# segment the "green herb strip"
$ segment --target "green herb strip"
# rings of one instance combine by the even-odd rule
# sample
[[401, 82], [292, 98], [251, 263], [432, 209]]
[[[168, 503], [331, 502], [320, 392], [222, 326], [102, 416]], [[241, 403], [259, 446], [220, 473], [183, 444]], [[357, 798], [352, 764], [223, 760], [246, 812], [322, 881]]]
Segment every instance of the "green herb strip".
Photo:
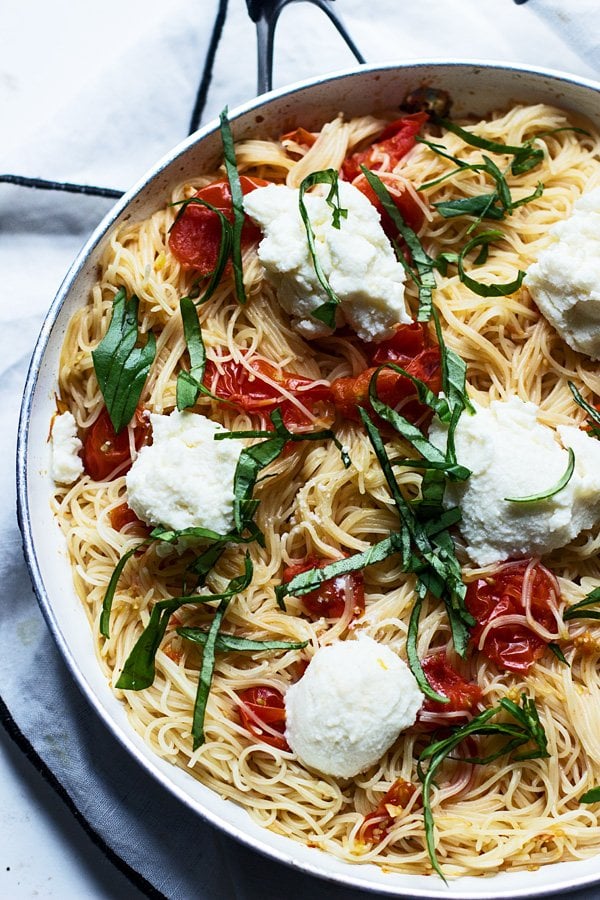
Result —
[[464, 265], [465, 258], [474, 248], [481, 247], [481, 251], [474, 263], [480, 264], [486, 261], [488, 245], [494, 241], [504, 238], [504, 232], [497, 230], [489, 230], [481, 233], [466, 244], [458, 254], [448, 253], [441, 254], [436, 261], [437, 266], [444, 275], [447, 263], [451, 262], [457, 265], [460, 280], [476, 294], [485, 297], [492, 297], [507, 296], [519, 289], [526, 273], [519, 269], [517, 276], [513, 281], [501, 284], [487, 284], [477, 281], [469, 276], [465, 270]]
[[306, 233], [309, 251], [316, 275], [328, 299], [311, 312], [312, 317], [322, 322], [332, 329], [336, 328], [336, 313], [340, 300], [333, 290], [323, 270], [317, 254], [313, 229], [304, 200], [305, 192], [317, 184], [329, 184], [330, 188], [326, 201], [332, 210], [332, 219], [333, 227], [340, 229], [341, 217], [347, 218], [347, 210], [341, 208], [339, 198], [338, 172], [332, 168], [311, 173], [302, 181], [299, 191], [299, 209]]
[[579, 803], [593, 803], [600, 802], [600, 787], [594, 787], [583, 794], [579, 800]]
[[248, 587], [252, 577], [252, 563], [247, 555], [244, 574], [231, 580], [226, 591], [221, 593], [201, 595], [195, 594], [158, 601], [153, 607], [148, 624], [136, 642], [124, 665], [116, 685], [118, 689], [138, 691], [147, 688], [153, 683], [155, 675], [155, 656], [166, 631], [171, 615], [183, 606], [206, 604], [215, 601], [228, 601]]
[[[308, 641], [295, 642], [271, 640], [251, 640], [240, 636], [222, 633], [218, 633], [215, 643], [215, 650], [222, 652], [259, 652], [303, 649], [308, 645]], [[208, 640], [209, 632], [203, 629], [195, 627], [182, 627], [176, 629], [179, 635], [203, 647]]]
[[424, 582], [418, 581], [415, 592], [416, 596], [409, 622], [406, 646], [409, 667], [424, 695], [434, 701], [444, 704], [449, 703], [449, 698], [442, 694], [437, 693], [430, 685], [424, 671], [418, 654], [417, 641], [419, 624], [422, 606], [427, 590]]
[[180, 372], [177, 379], [176, 395], [177, 407], [179, 411], [194, 406], [200, 394], [204, 388], [203, 381], [206, 362], [206, 354], [196, 307], [192, 299], [184, 296], [180, 301], [180, 309], [182, 318], [184, 335], [190, 360], [190, 372]]
[[119, 580], [127, 562], [135, 552], [150, 542], [149, 540], [139, 543], [123, 554], [116, 565], [108, 584], [103, 600], [103, 604], [99, 624], [100, 632], [107, 640], [110, 636], [110, 614], [115, 593]]
[[568, 666], [570, 666], [560, 646], [555, 642], [551, 642], [547, 644], [548, 648], [559, 661]]
[[224, 155], [224, 162], [231, 193], [234, 220], [232, 231], [231, 256], [233, 265], [235, 287], [237, 299], [240, 304], [246, 304], [246, 297], [243, 278], [243, 269], [241, 247], [241, 239], [245, 216], [243, 204], [243, 194], [237, 167], [234, 143], [226, 107], [220, 115], [220, 129]]
[[589, 609], [600, 602], [600, 586], [590, 592], [584, 599], [566, 609], [563, 613], [563, 620], [566, 621], [579, 618], [600, 619], [600, 610], [596, 609]]
[[509, 155], [514, 157], [511, 169], [513, 175], [523, 174], [538, 165], [544, 158], [543, 150], [533, 147], [532, 143], [536, 136], [530, 140], [519, 146], [512, 146], [482, 138], [462, 128], [446, 118], [438, 118], [435, 122], [459, 137], [468, 145], [497, 154]]
[[233, 241], [233, 228], [228, 220], [221, 211], [207, 201], [197, 197], [193, 197], [183, 201], [178, 201], [172, 206], [181, 206], [174, 223], [182, 216], [188, 205], [197, 205], [205, 207], [217, 215], [221, 230], [221, 237], [216, 265], [209, 279], [203, 294], [200, 296], [199, 283], [195, 283], [187, 299], [194, 300], [197, 306], [208, 301], [219, 284], [226, 267], [231, 252]]
[[544, 492], [519, 498], [503, 498], [507, 502], [522, 504], [528, 504], [540, 502], [550, 499], [565, 488], [571, 479], [575, 468], [575, 455], [573, 449], [568, 447], [568, 461], [567, 468], [557, 483], [551, 488]]
[[[536, 749], [514, 756], [516, 761], [548, 757], [547, 740], [534, 701], [521, 694], [521, 707], [507, 699], [502, 699], [497, 706], [488, 708], [475, 717], [468, 723], [455, 730], [449, 737], [434, 741], [420, 754], [416, 769], [422, 784], [424, 821], [427, 847], [431, 863], [435, 871], [446, 881], [437, 858], [434, 829], [434, 821], [431, 805], [431, 790], [435, 783], [434, 779], [436, 772], [442, 763], [465, 738], [476, 735], [494, 735], [507, 738], [505, 743], [497, 750], [483, 757], [463, 757], [462, 761], [477, 764], [486, 764], [532, 741]], [[516, 724], [490, 721], [501, 712], [507, 713], [516, 720]], [[426, 772], [423, 764], [427, 761], [428, 765]]]
[[153, 332], [148, 332], [145, 347], [136, 347], [139, 338], [138, 331], [138, 315], [139, 299], [134, 296], [127, 302], [125, 289], [120, 289], [114, 299], [110, 324], [103, 339], [92, 352], [92, 358], [97, 379], [113, 426], [117, 434], [123, 430], [131, 420], [135, 412], [148, 374], [156, 353], [156, 340]]
[[[361, 165], [361, 169], [365, 177], [409, 249], [413, 264], [416, 268], [418, 275], [412, 274], [419, 290], [419, 308], [416, 321], [425, 322], [431, 318], [432, 306], [432, 293], [436, 286], [434, 271], [435, 262], [425, 251], [416, 234], [405, 222], [393, 199], [384, 183], [377, 175]], [[406, 264], [400, 249], [396, 246], [396, 254], [401, 263]]]
[[568, 384], [575, 401], [586, 413], [591, 422], [595, 427], [590, 429], [591, 434], [596, 437], [600, 437], [600, 412], [586, 401], [584, 399], [579, 391], [573, 382], [569, 381]]
[[384, 560], [402, 549], [402, 536], [396, 533], [391, 533], [388, 537], [370, 547], [364, 551], [331, 563], [321, 568], [312, 569], [297, 575], [287, 583], [283, 583], [275, 588], [277, 602], [281, 608], [285, 596], [290, 595], [299, 597], [319, 588], [323, 582], [358, 571]]

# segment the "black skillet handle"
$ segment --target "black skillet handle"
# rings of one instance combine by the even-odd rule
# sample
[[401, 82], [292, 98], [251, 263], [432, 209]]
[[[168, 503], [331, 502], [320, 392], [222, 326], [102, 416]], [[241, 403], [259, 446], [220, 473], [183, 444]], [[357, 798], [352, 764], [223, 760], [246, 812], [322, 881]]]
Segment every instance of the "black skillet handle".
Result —
[[[272, 89], [273, 64], [273, 50], [275, 30], [279, 16], [284, 7], [295, 0], [246, 0], [249, 16], [256, 25], [257, 37], [257, 50], [258, 64], [257, 91], [259, 95]], [[343, 23], [341, 18], [333, 6], [334, 0], [309, 0], [326, 14], [332, 22], [359, 63], [364, 64], [366, 61]]]

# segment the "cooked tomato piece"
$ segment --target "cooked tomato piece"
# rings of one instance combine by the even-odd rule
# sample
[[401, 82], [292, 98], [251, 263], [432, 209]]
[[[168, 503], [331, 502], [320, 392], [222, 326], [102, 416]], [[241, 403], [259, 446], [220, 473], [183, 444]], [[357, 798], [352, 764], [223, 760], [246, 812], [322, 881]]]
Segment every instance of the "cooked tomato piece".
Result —
[[[185, 269], [194, 269], [200, 275], [206, 276], [212, 273], [217, 264], [221, 239], [221, 225], [218, 215], [210, 209], [199, 204], [191, 203], [185, 207], [184, 211], [174, 224], [169, 234], [169, 249]], [[215, 207], [232, 223], [234, 218], [230, 187], [227, 179], [221, 179], [202, 188], [195, 194], [196, 198], [203, 200]], [[260, 229], [247, 217], [242, 232], [242, 245], [251, 243], [260, 237]], [[252, 178], [242, 175], [239, 180], [244, 196], [258, 187], [266, 186], [268, 182], [258, 178]]]
[[[410, 190], [403, 185], [386, 183], [387, 189], [403, 220], [413, 231], [418, 232], [424, 222], [424, 211]], [[356, 181], [354, 186], [360, 190], [370, 201], [380, 214], [382, 227], [389, 238], [396, 240], [398, 236], [398, 230], [391, 218], [384, 209], [379, 199], [365, 177], [361, 175]]]
[[370, 169], [376, 171], [381, 168], [381, 156], [385, 154], [389, 157], [389, 170], [393, 169], [415, 144], [417, 135], [428, 120], [428, 113], [419, 112], [406, 115], [390, 123], [384, 130], [377, 140], [372, 143], [366, 150], [352, 154], [345, 159], [342, 165], [342, 174], [345, 180], [352, 181], [361, 173], [361, 164]]
[[[400, 411], [410, 422], [415, 422], [429, 410], [417, 400], [415, 388], [410, 379], [390, 369], [382, 369], [377, 378], [377, 391], [379, 398], [387, 405], [395, 409], [401, 404]], [[345, 418], [355, 421], [360, 421], [358, 405], [372, 411], [369, 399], [369, 389], [371, 378], [377, 370], [377, 366], [367, 369], [355, 377], [338, 378], [332, 382], [331, 387], [334, 403], [339, 414]], [[426, 383], [436, 395], [441, 390], [441, 378], [440, 355], [438, 347], [431, 347], [421, 351], [412, 359], [399, 357], [395, 361], [411, 375]]]
[[[243, 726], [256, 738], [262, 742], [281, 750], [290, 750], [289, 746], [284, 736], [285, 726], [285, 706], [283, 696], [277, 689], [266, 686], [254, 686], [237, 694], [244, 705], [239, 708], [240, 716]], [[272, 734], [261, 727], [260, 722], [279, 733]]]
[[[468, 585], [465, 603], [468, 610], [478, 623], [471, 632], [471, 641], [475, 646], [479, 646], [481, 636], [488, 625], [506, 616], [525, 615], [524, 577], [529, 569], [530, 608], [532, 617], [544, 630], [551, 631], [557, 627], [552, 610], [560, 600], [558, 584], [550, 571], [537, 562], [530, 570], [531, 559], [515, 563], [509, 563], [493, 575], [478, 579]], [[542, 656], [549, 641], [526, 624], [504, 624], [500, 621], [498, 625], [490, 628], [482, 648], [486, 656], [501, 668], [518, 673], [526, 673], [537, 659]]]
[[135, 526], [135, 531], [149, 534], [151, 529], [143, 522], [139, 519], [133, 510], [129, 507], [127, 503], [123, 503], [112, 509], [109, 515], [112, 528], [117, 531], [121, 531], [127, 526], [131, 524]]
[[[340, 618], [344, 613], [348, 592], [352, 592], [352, 598], [353, 618], [361, 615], [365, 610], [364, 589], [364, 580], [361, 572], [354, 572], [325, 581], [315, 590], [301, 596], [301, 600], [308, 613], [316, 618], [322, 617], [331, 618]], [[332, 560], [309, 556], [303, 562], [290, 566], [285, 567], [283, 574], [283, 582], [287, 583], [297, 575], [315, 568], [322, 568], [330, 564]]]
[[358, 839], [364, 843], [377, 844], [386, 836], [396, 820], [403, 811], [417, 790], [416, 786], [400, 778], [395, 781], [392, 786], [386, 793], [374, 811], [366, 815], [358, 832]]
[[[104, 407], [98, 418], [86, 431], [83, 441], [82, 457], [85, 471], [94, 481], [103, 481], [119, 466], [128, 463], [127, 467], [119, 470], [118, 475], [124, 474], [129, 468], [131, 464], [131, 459], [128, 429], [123, 429], [120, 433], [116, 434], [108, 413]], [[150, 422], [140, 409], [135, 414], [134, 425], [135, 445], [137, 450], [144, 444], [149, 442], [151, 430]]]
[[[229, 401], [245, 412], [267, 414], [278, 407], [282, 413], [284, 423], [291, 431], [294, 426], [310, 425], [310, 419], [287, 398], [283, 396], [278, 387], [290, 393], [302, 403], [313, 414], [317, 405], [331, 402], [331, 390], [328, 383], [320, 383], [306, 377], [280, 370], [266, 361], [259, 359], [252, 359], [248, 365], [258, 375], [254, 375], [243, 364], [232, 360], [221, 363], [221, 372], [211, 360], [207, 362], [204, 381], [206, 386], [220, 398]], [[270, 384], [259, 375], [269, 378], [275, 384]]]
[[398, 325], [392, 337], [381, 342], [364, 345], [372, 365], [377, 366], [387, 362], [397, 362], [402, 365], [404, 361], [408, 361], [416, 356], [427, 347], [429, 342], [427, 329], [424, 323], [412, 322], [414, 323]]
[[281, 136], [280, 140], [282, 143], [286, 141], [291, 141], [299, 145], [309, 148], [313, 146], [316, 140], [318, 135], [309, 131], [302, 127], [299, 127], [294, 130], [286, 133]]
[[[429, 683], [436, 692], [447, 697], [449, 702], [445, 704], [428, 698], [423, 702], [422, 711], [439, 713], [456, 712], [472, 712], [481, 700], [483, 695], [482, 689], [475, 683], [466, 681], [448, 662], [445, 652], [441, 651], [426, 658], [422, 661], [422, 666]], [[459, 721], [453, 718], [453, 723]]]

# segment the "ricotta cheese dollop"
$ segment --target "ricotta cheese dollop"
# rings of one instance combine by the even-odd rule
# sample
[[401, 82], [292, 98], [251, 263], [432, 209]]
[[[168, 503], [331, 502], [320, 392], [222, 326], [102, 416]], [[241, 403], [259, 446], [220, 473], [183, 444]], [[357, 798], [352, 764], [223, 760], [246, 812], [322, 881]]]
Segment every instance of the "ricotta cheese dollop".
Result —
[[600, 359], [600, 187], [582, 195], [575, 204], [572, 216], [550, 227], [550, 232], [554, 239], [550, 245], [540, 253], [536, 262], [530, 266], [524, 281], [539, 309], [570, 347], [595, 359]]
[[52, 444], [52, 461], [51, 470], [54, 481], [59, 484], [69, 485], [73, 483], [82, 475], [84, 467], [78, 452], [84, 447], [77, 434], [76, 422], [71, 412], [67, 411], [55, 417], [52, 426], [51, 440]]
[[[411, 322], [404, 301], [405, 274], [381, 225], [378, 211], [360, 191], [348, 183], [339, 182], [340, 206], [347, 210], [347, 218], [340, 218], [340, 229], [333, 227], [331, 208], [323, 197], [315, 194], [305, 195], [304, 200], [314, 234], [318, 260], [331, 287], [341, 301], [337, 314], [337, 326], [348, 323], [363, 341], [380, 341], [392, 335], [395, 324]], [[312, 311], [326, 301], [327, 297], [317, 277], [309, 250], [306, 232], [299, 210], [299, 191], [283, 185], [271, 185], [253, 191], [244, 197], [244, 209], [262, 229], [264, 235], [257, 254], [276, 290], [279, 303], [292, 318], [292, 324], [304, 337], [313, 338], [330, 334], [331, 330], [323, 323], [311, 316]]]
[[413, 724], [424, 697], [407, 665], [390, 648], [362, 635], [358, 640], [341, 641], [318, 649], [301, 679], [289, 688], [285, 696], [286, 718], [286, 738], [292, 750], [304, 764], [325, 774], [341, 777], [353, 777], [378, 761], [402, 731]]
[[[474, 402], [476, 415], [462, 414], [455, 432], [457, 460], [473, 472], [465, 483], [448, 484], [444, 502], [449, 506], [459, 505], [463, 516], [459, 526], [466, 541], [468, 554], [476, 565], [486, 565], [507, 559], [546, 554], [569, 543], [583, 530], [591, 527], [600, 517], [600, 442], [575, 426], [560, 426], [555, 430], [537, 422], [538, 406], [513, 397], [506, 401], [492, 401], [488, 409]], [[575, 469], [569, 483], [549, 499], [524, 504], [509, 502], [504, 498], [516, 498], [545, 493], [553, 488], [566, 471], [569, 460], [567, 448], [572, 448], [575, 456]], [[430, 441], [440, 448], [446, 447], [446, 430], [434, 419], [430, 432]]]
[[236, 440], [214, 441], [214, 435], [225, 430], [222, 426], [199, 414], [174, 410], [170, 415], [151, 414], [153, 444], [142, 448], [126, 477], [128, 504], [140, 519], [151, 525], [161, 525], [177, 530], [193, 527], [202, 527], [226, 534], [234, 525], [233, 505], [234, 501], [233, 480], [242, 445]]

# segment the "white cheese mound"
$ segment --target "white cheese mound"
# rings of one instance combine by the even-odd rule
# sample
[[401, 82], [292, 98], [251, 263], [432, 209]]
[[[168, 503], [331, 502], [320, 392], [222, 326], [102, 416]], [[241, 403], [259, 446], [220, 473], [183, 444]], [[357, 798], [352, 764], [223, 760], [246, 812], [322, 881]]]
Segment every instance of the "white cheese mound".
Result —
[[572, 216], [550, 227], [550, 232], [555, 240], [539, 254], [538, 260], [530, 266], [524, 281], [539, 309], [570, 347], [595, 359], [600, 359], [600, 187], [582, 195], [575, 204]]
[[341, 641], [318, 649], [301, 679], [289, 688], [285, 696], [286, 718], [286, 738], [292, 750], [304, 764], [325, 774], [341, 777], [353, 777], [378, 761], [402, 731], [413, 724], [423, 701], [423, 695], [407, 665], [390, 648], [362, 635], [358, 640]]
[[[575, 426], [561, 426], [555, 431], [537, 421], [538, 406], [513, 397], [506, 401], [492, 401], [488, 409], [475, 403], [476, 415], [462, 414], [455, 433], [457, 460], [473, 472], [465, 483], [448, 484], [445, 496], [446, 506], [460, 506], [462, 517], [459, 527], [467, 543], [467, 552], [475, 564], [483, 566], [511, 558], [544, 555], [571, 542], [581, 531], [594, 525], [600, 517], [600, 442]], [[568, 447], [573, 449], [575, 456], [575, 470], [568, 484], [551, 498], [533, 503], [519, 504], [505, 500], [545, 493], [554, 487], [568, 468]], [[435, 419], [430, 431], [430, 441], [443, 450], [446, 442], [446, 429]]]
[[[337, 312], [336, 325], [349, 324], [363, 341], [380, 341], [392, 335], [395, 324], [411, 322], [404, 301], [405, 274], [381, 225], [379, 213], [366, 197], [352, 185], [339, 181], [340, 206], [348, 211], [347, 218], [341, 218], [339, 230], [332, 225], [332, 210], [322, 195], [305, 195], [304, 200], [314, 233], [318, 259], [329, 284], [341, 302]], [[244, 210], [258, 223], [264, 234], [257, 252], [270, 280], [276, 288], [279, 303], [292, 319], [292, 324], [304, 337], [311, 338], [331, 334], [331, 329], [311, 316], [311, 312], [328, 299], [317, 277], [309, 250], [305, 228], [299, 210], [299, 191], [283, 185], [270, 185], [251, 192], [244, 199]]]
[[59, 484], [69, 485], [75, 482], [83, 472], [83, 462], [78, 454], [83, 445], [77, 434], [77, 427], [74, 417], [71, 412], [67, 411], [55, 417], [52, 427], [52, 463], [51, 470], [54, 481]]
[[225, 430], [222, 426], [199, 414], [174, 410], [170, 415], [151, 414], [153, 444], [142, 448], [126, 477], [128, 504], [140, 519], [151, 525], [161, 525], [178, 530], [190, 527], [202, 527], [226, 534], [234, 525], [233, 506], [233, 480], [242, 445], [236, 440], [214, 441], [214, 435]]

